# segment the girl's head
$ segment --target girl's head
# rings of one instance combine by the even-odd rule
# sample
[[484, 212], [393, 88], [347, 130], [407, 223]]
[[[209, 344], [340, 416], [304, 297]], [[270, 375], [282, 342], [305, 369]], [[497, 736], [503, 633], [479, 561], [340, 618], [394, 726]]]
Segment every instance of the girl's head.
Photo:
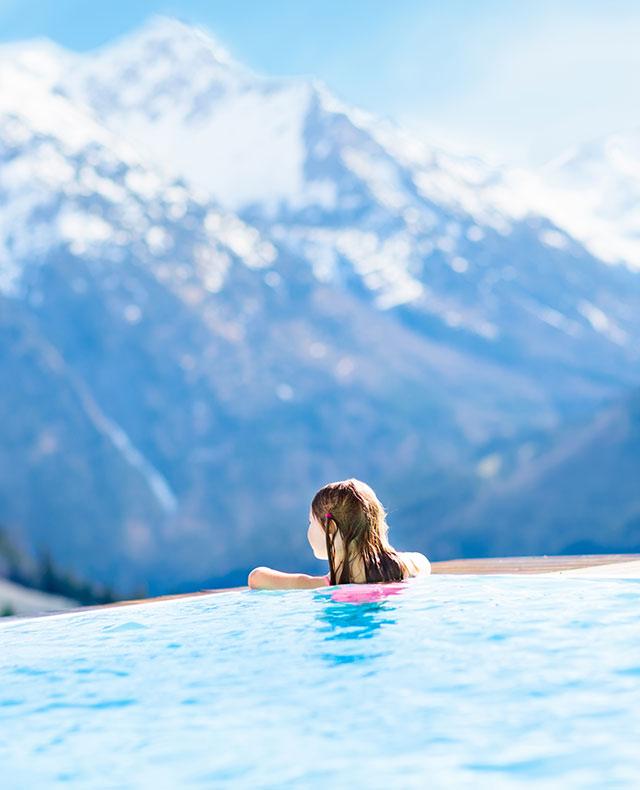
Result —
[[409, 575], [406, 567], [388, 541], [388, 528], [385, 509], [370, 486], [354, 477], [346, 480], [327, 484], [316, 493], [310, 506], [308, 539], [316, 557], [329, 562], [331, 584], [348, 583], [354, 581], [354, 568], [359, 566], [366, 582], [398, 581]]

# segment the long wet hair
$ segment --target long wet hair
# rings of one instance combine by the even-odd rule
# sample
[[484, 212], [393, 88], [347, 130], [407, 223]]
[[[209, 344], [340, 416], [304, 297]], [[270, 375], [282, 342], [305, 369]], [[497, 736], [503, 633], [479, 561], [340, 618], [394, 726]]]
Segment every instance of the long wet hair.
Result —
[[[331, 585], [353, 583], [352, 562], [359, 557], [364, 570], [365, 582], [401, 581], [410, 575], [408, 568], [388, 541], [388, 529], [385, 510], [372, 488], [360, 480], [351, 478], [346, 480], [327, 484], [316, 493], [311, 504], [312, 513], [324, 528]], [[340, 579], [336, 577], [335, 541], [339, 533], [344, 546], [344, 560], [340, 569]]]

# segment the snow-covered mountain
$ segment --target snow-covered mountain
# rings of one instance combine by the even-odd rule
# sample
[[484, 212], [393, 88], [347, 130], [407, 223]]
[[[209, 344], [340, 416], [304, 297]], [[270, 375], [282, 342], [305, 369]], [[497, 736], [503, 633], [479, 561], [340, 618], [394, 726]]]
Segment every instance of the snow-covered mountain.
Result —
[[535, 203], [576, 238], [581, 240], [594, 255], [609, 263], [623, 263], [636, 270], [640, 270], [640, 127], [623, 133], [619, 132], [569, 150], [550, 162], [528, 181]]
[[[0, 520], [33, 551], [48, 545], [59, 563], [124, 590], [145, 579], [153, 591], [222, 578], [257, 562], [294, 562], [304, 551], [304, 530], [292, 526], [305, 517], [309, 498], [321, 482], [353, 475], [371, 481], [392, 507], [420, 499], [436, 469], [479, 466], [479, 481], [500, 471], [529, 438], [588, 411], [640, 381], [640, 275], [600, 261], [529, 202], [511, 178], [475, 159], [463, 159], [415, 142], [390, 125], [343, 105], [316, 81], [262, 78], [234, 62], [208, 34], [173, 20], [159, 19], [98, 52], [78, 56], [41, 41], [0, 47], [0, 376], [11, 383], [0, 395]], [[428, 551], [431, 525], [408, 516], [399, 531]]]
[[59, 67], [58, 89], [91, 107], [99, 118], [151, 155], [156, 163], [208, 193], [310, 263], [318, 281], [353, 281], [382, 310], [402, 305], [413, 327], [418, 322], [459, 342], [485, 345], [490, 356], [513, 352], [534, 362], [543, 352], [556, 377], [568, 358], [598, 357], [598, 376], [613, 343], [637, 372], [638, 355], [630, 338], [637, 336], [640, 324], [620, 300], [618, 289], [637, 288], [637, 278], [603, 268], [549, 218], [541, 203], [535, 213], [530, 186], [475, 159], [457, 157], [421, 144], [389, 125], [337, 101], [324, 86], [309, 80], [262, 78], [235, 63], [208, 34], [192, 27], [160, 17], [141, 30], [66, 69]]

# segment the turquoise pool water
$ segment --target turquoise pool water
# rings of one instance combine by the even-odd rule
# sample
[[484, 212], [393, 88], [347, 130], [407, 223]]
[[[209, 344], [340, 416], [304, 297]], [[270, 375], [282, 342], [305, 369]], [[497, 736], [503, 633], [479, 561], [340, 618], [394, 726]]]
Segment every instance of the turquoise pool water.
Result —
[[85, 788], [144, 787], [323, 788], [577, 787], [640, 787], [640, 582], [629, 580], [491, 576], [437, 577], [395, 586], [389, 594], [361, 600], [364, 588], [331, 588], [320, 591], [239, 592], [28, 620], [14, 620], [0, 624], [0, 780], [3, 790], [69, 785]]

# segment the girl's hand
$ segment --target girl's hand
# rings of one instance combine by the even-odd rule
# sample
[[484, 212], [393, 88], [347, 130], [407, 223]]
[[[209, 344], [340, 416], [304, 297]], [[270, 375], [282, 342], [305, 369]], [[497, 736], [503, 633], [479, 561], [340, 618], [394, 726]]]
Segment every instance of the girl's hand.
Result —
[[266, 567], [258, 567], [251, 571], [248, 577], [248, 586], [252, 589], [311, 589], [328, 586], [329, 582], [326, 576], [313, 576], [305, 574], [288, 573], [276, 570]]

